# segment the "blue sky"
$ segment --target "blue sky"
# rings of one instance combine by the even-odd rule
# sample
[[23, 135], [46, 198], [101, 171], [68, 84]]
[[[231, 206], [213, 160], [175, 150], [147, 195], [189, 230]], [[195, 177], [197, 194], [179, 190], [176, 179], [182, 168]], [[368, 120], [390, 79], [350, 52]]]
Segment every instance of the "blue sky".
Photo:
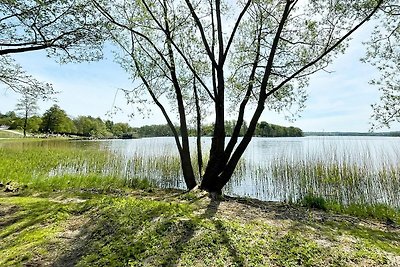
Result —
[[[284, 115], [266, 111], [260, 119], [268, 122], [282, 125], [299, 127], [305, 131], [369, 131], [370, 125], [371, 105], [379, 100], [379, 93], [377, 88], [367, 84], [370, 79], [378, 76], [377, 70], [368, 65], [359, 61], [366, 51], [360, 41], [366, 41], [368, 37], [368, 30], [362, 30], [355, 35], [345, 55], [341, 55], [328, 69], [334, 73], [322, 72], [312, 76], [308, 89], [309, 97], [304, 111], [300, 114], [300, 118], [293, 122], [285, 120]], [[55, 89], [61, 92], [57, 96], [59, 105], [72, 117], [80, 115], [90, 115], [119, 122], [127, 122], [133, 126], [140, 126], [146, 124], [164, 124], [165, 120], [157, 109], [145, 119], [139, 114], [131, 119], [128, 115], [133, 112], [133, 108], [127, 104], [121, 91], [115, 96], [118, 88], [128, 89], [133, 85], [127, 75], [113, 59], [112, 55], [107, 55], [104, 60], [97, 62], [61, 65], [52, 59], [47, 58], [44, 52], [31, 52], [19, 54], [14, 56], [18, 63], [22, 65], [25, 70], [39, 80], [52, 83]], [[14, 110], [18, 97], [14, 92], [0, 88], [0, 112]], [[105, 116], [116, 99], [115, 104], [123, 110], [112, 117]], [[54, 103], [41, 101], [39, 113], [42, 113]], [[399, 125], [393, 125], [391, 130], [400, 130]]]

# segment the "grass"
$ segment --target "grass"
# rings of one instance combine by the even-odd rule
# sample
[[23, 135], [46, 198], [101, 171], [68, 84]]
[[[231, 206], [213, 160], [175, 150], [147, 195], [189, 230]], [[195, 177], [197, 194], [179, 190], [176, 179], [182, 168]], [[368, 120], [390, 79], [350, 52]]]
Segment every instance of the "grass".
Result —
[[72, 214], [84, 211], [83, 206], [76, 204], [64, 204], [58, 203], [46, 198], [29, 197], [13, 198], [6, 198], [2, 197], [0, 200], [2, 216], [0, 222], [1, 226], [0, 237], [2, 241], [0, 244], [0, 251], [4, 251], [2, 256], [0, 256], [0, 266], [17, 266], [22, 262], [34, 259], [35, 255], [39, 254], [44, 257], [51, 252], [44, 248], [44, 244], [49, 244], [48, 240], [54, 238], [56, 234], [63, 230], [65, 225], [62, 223], [70, 218]]
[[10, 182], [14, 182], [28, 186], [28, 188], [44, 190], [57, 190], [71, 188], [87, 188], [94, 187], [102, 189], [113, 188], [119, 188], [124, 185], [124, 181], [120, 178], [119, 167], [122, 163], [118, 158], [105, 151], [93, 148], [83, 149], [71, 146], [61, 141], [38, 141], [34, 142], [20, 142], [4, 143], [0, 150], [0, 156], [1, 160], [0, 169], [0, 179], [3, 183]]
[[[10, 182], [15, 183], [15, 188], [19, 185], [27, 186], [28, 189], [45, 191], [75, 189], [92, 189], [107, 191], [154, 187], [167, 188], [185, 188], [182, 176], [178, 157], [170, 154], [147, 156], [138, 152], [127, 158], [110, 152], [102, 147], [100, 142], [71, 142], [67, 140], [14, 139], [0, 142], [0, 182], [4, 184]], [[358, 166], [349, 164], [345, 154], [342, 158], [332, 152], [334, 156], [325, 159], [308, 156], [299, 161], [290, 161], [286, 158], [271, 162], [271, 166], [265, 169], [259, 166], [255, 169], [241, 160], [232, 182], [227, 185], [228, 192], [235, 183], [240, 184], [240, 177], [247, 175], [250, 171], [255, 184], [259, 184], [263, 189], [266, 185], [273, 188], [280, 198], [291, 203], [299, 203], [308, 207], [348, 214], [360, 217], [367, 217], [390, 221], [399, 222], [399, 213], [398, 206], [400, 191], [400, 180], [395, 166], [389, 165], [381, 169], [377, 173], [365, 164]], [[380, 202], [383, 196], [387, 196], [386, 201]]]
[[21, 136], [21, 135], [6, 131], [2, 130], [0, 130], [0, 138], [20, 138], [24, 136]]
[[398, 230], [381, 229], [374, 224], [350, 224], [346, 217], [342, 218], [328, 216], [323, 220], [317, 219], [320, 214], [310, 212], [303, 208], [284, 208], [284, 204], [267, 204], [262, 208], [253, 206], [251, 202], [244, 204], [232, 199], [216, 201], [206, 198], [200, 193], [188, 197], [180, 192], [156, 190], [152, 193], [134, 190], [124, 195], [74, 192], [51, 192], [43, 194], [22, 193], [18, 195], [0, 195], [0, 239], [0, 266], [35, 266], [40, 265], [63, 266], [320, 266], [395, 266], [400, 258]]
[[310, 208], [315, 209], [332, 212], [338, 214], [346, 214], [360, 218], [370, 218], [379, 220], [384, 221], [388, 224], [395, 224], [400, 225], [400, 209], [397, 209], [384, 204], [356, 204], [344, 205], [340, 203], [333, 201], [326, 201], [323, 197], [319, 196], [315, 196], [311, 194], [307, 194], [304, 198], [301, 199], [296, 202], [302, 206]]

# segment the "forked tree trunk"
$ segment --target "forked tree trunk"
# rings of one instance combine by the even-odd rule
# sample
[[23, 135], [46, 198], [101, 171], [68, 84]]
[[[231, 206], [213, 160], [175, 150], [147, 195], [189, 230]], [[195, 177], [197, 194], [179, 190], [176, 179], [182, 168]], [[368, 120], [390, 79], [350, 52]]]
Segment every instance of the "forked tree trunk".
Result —
[[[213, 166], [218, 166], [212, 169], [207, 168], [200, 186], [200, 188], [204, 190], [209, 192], [213, 192], [218, 194], [222, 194], [222, 189], [232, 177], [233, 174], [240, 159], [244, 153], [254, 134], [258, 120], [261, 115], [264, 108], [264, 106], [261, 102], [257, 108], [252, 120], [246, 133], [242, 140], [230, 158], [228, 160], [225, 154], [220, 158], [215, 154], [212, 158], [210, 154], [210, 162], [213, 158], [217, 161], [213, 162]], [[210, 153], [214, 153], [211, 150]]]
[[197, 184], [196, 181], [192, 166], [190, 155], [189, 153], [180, 152], [181, 166], [183, 174], [184, 179], [188, 190], [190, 190], [196, 187]]

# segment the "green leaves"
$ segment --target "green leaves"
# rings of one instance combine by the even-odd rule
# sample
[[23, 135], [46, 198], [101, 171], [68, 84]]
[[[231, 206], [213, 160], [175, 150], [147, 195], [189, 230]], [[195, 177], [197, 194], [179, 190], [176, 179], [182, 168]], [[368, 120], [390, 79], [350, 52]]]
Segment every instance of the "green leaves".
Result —
[[377, 17], [376, 24], [369, 41], [365, 43], [367, 50], [366, 56], [361, 61], [367, 62], [374, 66], [380, 72], [380, 76], [371, 80], [371, 84], [377, 86], [381, 93], [380, 101], [372, 106], [373, 110], [372, 119], [372, 129], [378, 129], [383, 127], [387, 127], [396, 122], [400, 122], [400, 78], [399, 80], [400, 63], [400, 1], [385, 1], [380, 12]]

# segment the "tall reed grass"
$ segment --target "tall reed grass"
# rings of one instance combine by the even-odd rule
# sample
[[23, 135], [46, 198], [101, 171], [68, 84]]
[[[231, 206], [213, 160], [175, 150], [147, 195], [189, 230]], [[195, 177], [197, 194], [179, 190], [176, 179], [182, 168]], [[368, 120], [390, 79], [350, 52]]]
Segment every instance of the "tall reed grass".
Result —
[[384, 204], [393, 207], [400, 208], [400, 159], [393, 159], [381, 160], [379, 164], [369, 151], [365, 149], [365, 154], [353, 154], [349, 152], [337, 151], [331, 148], [327, 148], [318, 153], [308, 153], [304, 155], [297, 155], [290, 157], [281, 155], [272, 160], [269, 166], [261, 171], [261, 175], [270, 179], [276, 196], [289, 201], [302, 199], [308, 195], [312, 195], [344, 205], [360, 204], [373, 205]]

